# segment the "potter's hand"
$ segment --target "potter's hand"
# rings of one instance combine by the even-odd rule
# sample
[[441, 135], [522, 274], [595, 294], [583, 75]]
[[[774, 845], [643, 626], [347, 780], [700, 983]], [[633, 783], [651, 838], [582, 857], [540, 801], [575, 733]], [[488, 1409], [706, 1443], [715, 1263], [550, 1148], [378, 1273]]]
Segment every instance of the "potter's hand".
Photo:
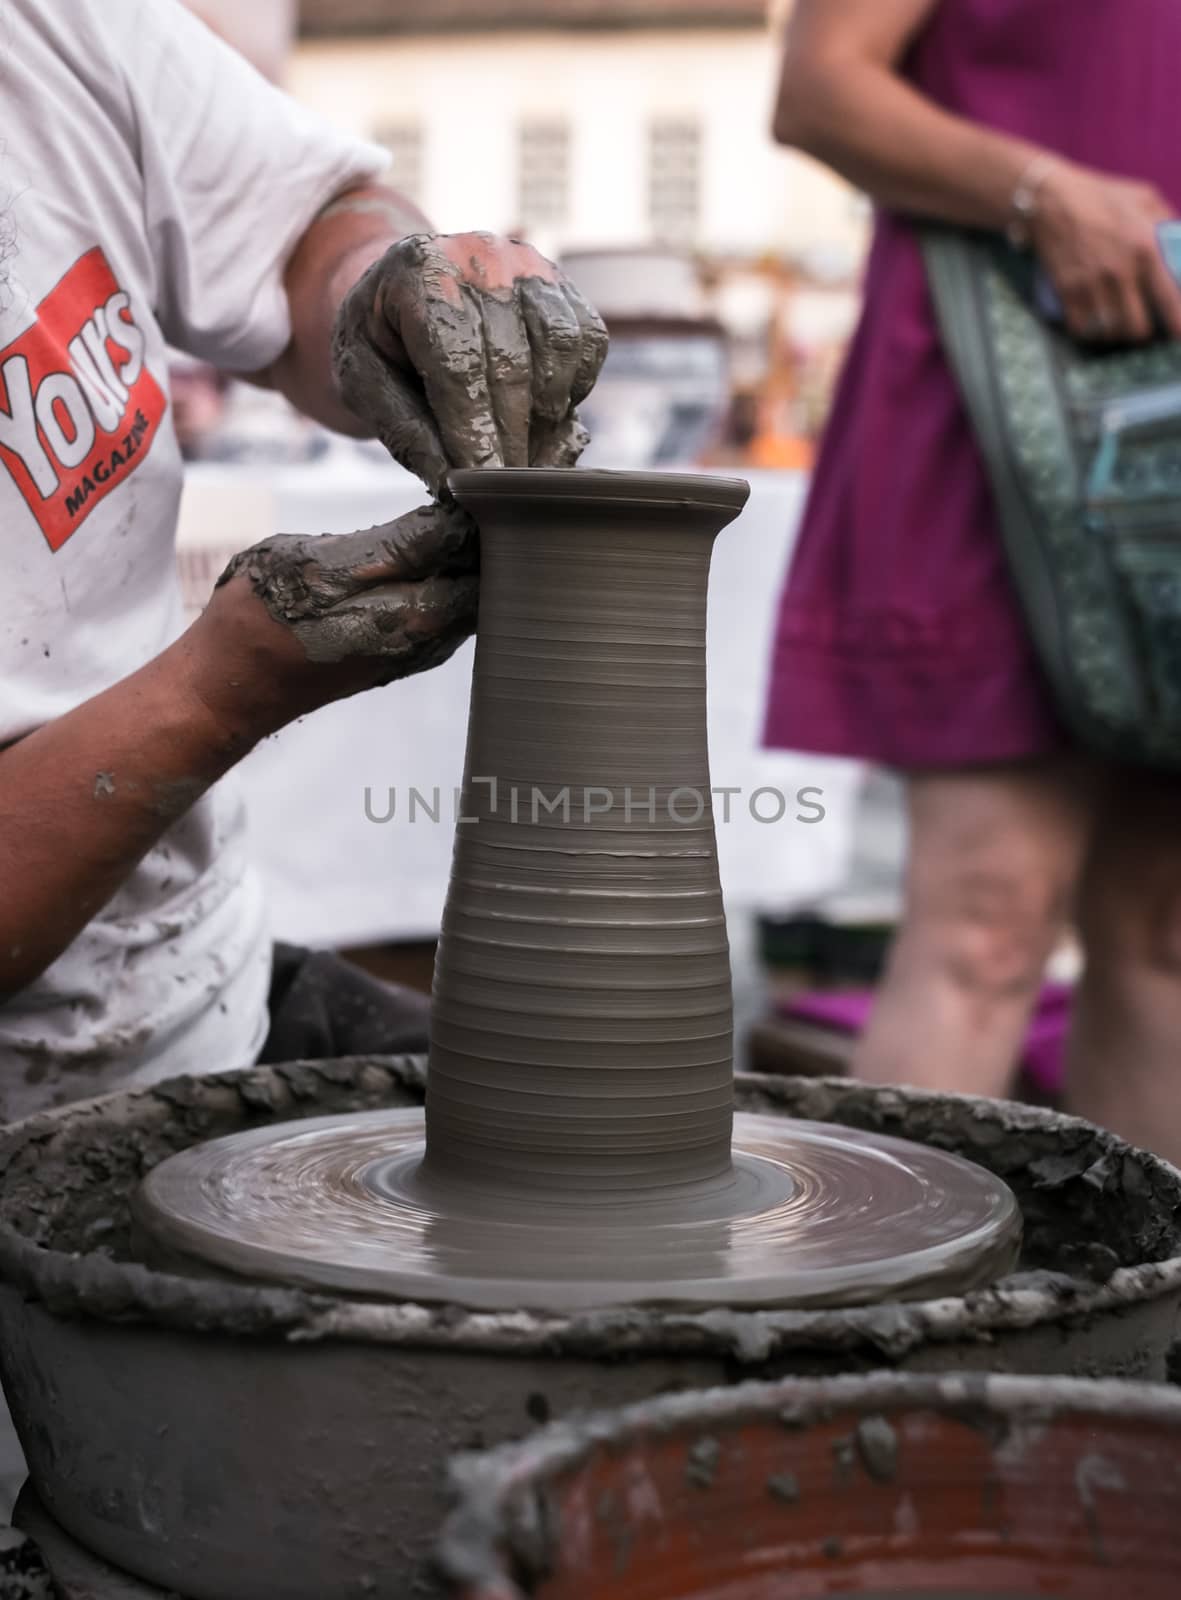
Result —
[[343, 301], [334, 332], [334, 357], [343, 399], [398, 459], [439, 495], [451, 467], [574, 465], [588, 440], [575, 409], [592, 389], [607, 352], [607, 334], [600, 317], [559, 270], [527, 245], [479, 233], [446, 236], [418, 234], [402, 239], [365, 273]]
[[473, 524], [459, 508], [434, 506], [417, 510], [389, 524], [347, 535], [274, 536], [235, 556], [219, 579], [210, 603], [187, 636], [195, 653], [195, 677], [201, 696], [225, 722], [255, 737], [329, 701], [442, 664], [473, 631], [476, 617], [478, 544]]

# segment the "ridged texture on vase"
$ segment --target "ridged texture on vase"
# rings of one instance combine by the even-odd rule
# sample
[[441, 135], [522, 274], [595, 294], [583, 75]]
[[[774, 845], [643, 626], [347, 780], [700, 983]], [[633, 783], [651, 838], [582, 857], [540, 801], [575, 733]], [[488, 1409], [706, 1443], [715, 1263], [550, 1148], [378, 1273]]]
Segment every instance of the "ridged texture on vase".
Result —
[[718, 873], [706, 735], [705, 593], [714, 535], [742, 509], [744, 483], [667, 475], [504, 471], [456, 474], [456, 497], [476, 515], [482, 534], [481, 600], [462, 811], [435, 977], [427, 1114], [428, 1172], [608, 1195], [707, 1179], [726, 1172], [731, 1158], [732, 1014], [728, 949]]

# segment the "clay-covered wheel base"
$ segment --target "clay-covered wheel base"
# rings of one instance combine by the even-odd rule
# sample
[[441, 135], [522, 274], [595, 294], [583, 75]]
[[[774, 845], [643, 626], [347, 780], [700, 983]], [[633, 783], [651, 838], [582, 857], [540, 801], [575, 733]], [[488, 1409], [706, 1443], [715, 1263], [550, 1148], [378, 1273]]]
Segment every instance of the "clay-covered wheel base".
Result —
[[156, 1264], [188, 1265], [307, 1287], [492, 1310], [520, 1307], [556, 1311], [625, 1304], [806, 1306], [864, 1304], [887, 1298], [963, 1294], [1011, 1271], [1020, 1245], [1020, 1213], [1008, 1185], [978, 1165], [939, 1149], [841, 1127], [740, 1115], [735, 1119], [733, 1168], [718, 1178], [635, 1199], [626, 1192], [585, 1196], [559, 1188], [506, 1190], [440, 1180], [423, 1167], [424, 1123], [418, 1110], [390, 1110], [271, 1126], [193, 1146], [155, 1167], [134, 1201], [143, 1252]]
[[30, 1485], [26, 1485], [19, 1498], [14, 1514], [14, 1523], [37, 1544], [52, 1574], [57, 1600], [184, 1600], [177, 1593], [150, 1586], [118, 1570], [88, 1551], [68, 1534], [47, 1512]]

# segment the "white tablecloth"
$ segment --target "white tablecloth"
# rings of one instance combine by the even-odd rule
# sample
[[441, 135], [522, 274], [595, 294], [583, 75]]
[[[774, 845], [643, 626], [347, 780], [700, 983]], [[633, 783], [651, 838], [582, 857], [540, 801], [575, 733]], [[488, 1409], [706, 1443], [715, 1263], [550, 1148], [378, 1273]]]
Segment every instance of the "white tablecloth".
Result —
[[[472, 650], [470, 644], [440, 669], [322, 710], [266, 742], [243, 763], [256, 855], [269, 889], [276, 936], [313, 945], [346, 945], [434, 936], [438, 928], [450, 865], [454, 793], [462, 774]], [[713, 783], [743, 791], [718, 829], [722, 882], [730, 910], [783, 907], [834, 888], [846, 873], [861, 770], [855, 763], [758, 749], [775, 607], [802, 499], [803, 482], [793, 474], [753, 474], [751, 503], [740, 519], [721, 535], [716, 546], [709, 601], [709, 725]], [[323, 465], [262, 471], [239, 468], [190, 468], [181, 528], [181, 560], [190, 580], [204, 585], [229, 553], [273, 532], [342, 532], [390, 519], [423, 500], [421, 486], [396, 468], [340, 458]], [[760, 823], [750, 817], [749, 796], [760, 787], [780, 791], [790, 800], [783, 821]], [[826, 814], [818, 823], [797, 822], [796, 792], [805, 787], [820, 789]], [[420, 806], [411, 821], [408, 804], [411, 785], [429, 799], [440, 790], [442, 817], [434, 824]], [[397, 809], [389, 822], [369, 820], [385, 817], [392, 789]], [[771, 794], [759, 806], [770, 817], [779, 807]]]

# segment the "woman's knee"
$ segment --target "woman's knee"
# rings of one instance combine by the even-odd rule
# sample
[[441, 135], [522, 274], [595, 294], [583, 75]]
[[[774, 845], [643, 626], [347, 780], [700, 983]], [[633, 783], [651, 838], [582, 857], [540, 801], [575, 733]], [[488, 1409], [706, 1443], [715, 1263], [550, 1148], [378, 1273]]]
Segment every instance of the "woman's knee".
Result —
[[1098, 969], [1128, 968], [1181, 978], [1181, 872], [1162, 869], [1155, 873], [1134, 873], [1123, 877], [1111, 876], [1101, 883], [1092, 880], [1084, 890], [1079, 913], [1079, 927], [1090, 967]]
[[1046, 961], [1068, 919], [1092, 821], [1092, 803], [1085, 778], [1068, 765], [1049, 763], [911, 781], [912, 830], [904, 936], [918, 954], [961, 988], [982, 995], [1023, 997], [1039, 985]]
[[1082, 883], [1078, 916], [1079, 926], [1090, 964], [1135, 968], [1181, 978], [1181, 797], [1181, 785], [1157, 782], [1138, 788], [1123, 806], [1112, 805]]
[[912, 887], [903, 934], [921, 945], [924, 958], [962, 990], [985, 999], [1024, 998], [1039, 987], [1047, 960], [1065, 924], [1072, 886], [1049, 870], [1016, 872], [1001, 865], [984, 864], [921, 877]]

